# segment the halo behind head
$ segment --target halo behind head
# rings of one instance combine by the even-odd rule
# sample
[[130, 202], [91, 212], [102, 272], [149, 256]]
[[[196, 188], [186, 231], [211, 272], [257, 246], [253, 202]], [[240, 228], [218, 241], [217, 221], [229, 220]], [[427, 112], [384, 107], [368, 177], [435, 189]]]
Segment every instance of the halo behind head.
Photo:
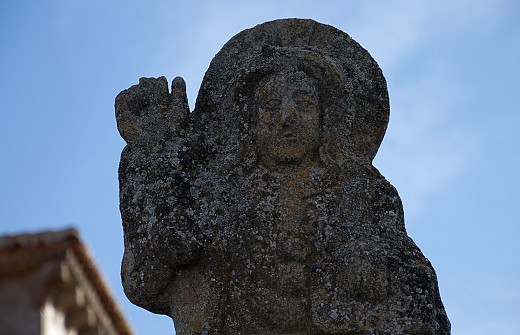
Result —
[[241, 145], [253, 143], [248, 130], [253, 119], [252, 93], [262, 78], [272, 73], [293, 70], [303, 71], [317, 80], [319, 88], [323, 130], [328, 139], [336, 144], [339, 155], [352, 157], [370, 164], [376, 154], [385, 133], [389, 116], [389, 103], [386, 82], [380, 68], [367, 51], [345, 33], [333, 27], [305, 19], [282, 19], [261, 24], [238, 34], [225, 44], [212, 61], [201, 86], [193, 115], [193, 129], [199, 130], [201, 140], [207, 152], [223, 151], [227, 154], [239, 151]]

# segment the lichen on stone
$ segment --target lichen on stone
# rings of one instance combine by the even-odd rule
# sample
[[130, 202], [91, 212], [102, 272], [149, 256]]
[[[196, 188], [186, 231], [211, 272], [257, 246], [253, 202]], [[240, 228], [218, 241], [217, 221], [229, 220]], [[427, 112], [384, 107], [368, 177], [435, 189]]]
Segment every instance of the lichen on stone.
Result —
[[227, 43], [212, 61], [202, 83], [194, 110], [190, 114], [183, 79], [175, 78], [170, 92], [165, 78], [142, 78], [138, 84], [120, 93], [116, 99], [116, 117], [120, 133], [127, 143], [122, 155], [119, 171], [121, 212], [125, 237], [125, 252], [122, 264], [122, 279], [125, 292], [132, 302], [152, 312], [172, 316], [178, 335], [197, 334], [392, 334], [441, 335], [450, 334], [450, 324], [441, 301], [434, 268], [406, 233], [402, 205], [396, 190], [371, 163], [385, 134], [389, 116], [388, 93], [382, 71], [366, 50], [343, 31], [311, 20], [285, 19], [265, 23], [239, 33]]

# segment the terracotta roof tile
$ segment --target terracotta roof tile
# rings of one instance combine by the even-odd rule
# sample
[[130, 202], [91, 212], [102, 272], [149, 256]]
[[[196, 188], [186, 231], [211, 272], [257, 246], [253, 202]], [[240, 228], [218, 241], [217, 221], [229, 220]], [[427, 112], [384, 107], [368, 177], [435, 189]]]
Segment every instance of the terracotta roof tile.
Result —
[[115, 300], [110, 292], [105, 280], [96, 265], [86, 245], [81, 242], [78, 231], [73, 228], [57, 231], [46, 231], [35, 233], [28, 233], [16, 235], [8, 235], [0, 237], [0, 276], [13, 272], [21, 271], [41, 265], [47, 260], [57, 257], [64, 257], [67, 250], [71, 249], [83, 268], [87, 277], [97, 293], [102, 304], [111, 319], [116, 330], [121, 334], [130, 335], [134, 334]]

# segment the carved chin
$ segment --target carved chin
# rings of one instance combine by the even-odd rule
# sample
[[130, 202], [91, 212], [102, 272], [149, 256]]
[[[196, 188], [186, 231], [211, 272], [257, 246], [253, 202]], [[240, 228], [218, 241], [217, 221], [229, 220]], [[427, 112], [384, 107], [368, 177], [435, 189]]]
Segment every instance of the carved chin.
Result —
[[313, 151], [313, 146], [309, 143], [301, 143], [285, 141], [279, 141], [281, 142], [276, 144], [278, 145], [264, 146], [260, 149], [260, 156], [264, 163], [270, 164], [298, 164], [303, 162], [305, 158], [310, 157]]

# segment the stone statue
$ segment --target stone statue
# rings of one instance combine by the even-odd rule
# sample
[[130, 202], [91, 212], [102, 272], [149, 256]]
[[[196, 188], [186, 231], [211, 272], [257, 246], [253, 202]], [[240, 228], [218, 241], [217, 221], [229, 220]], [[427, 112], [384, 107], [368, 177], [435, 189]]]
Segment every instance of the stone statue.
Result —
[[378, 65], [365, 50], [345, 33], [311, 20], [285, 19], [265, 23], [240, 33], [231, 39], [213, 59], [202, 83], [194, 111], [190, 114], [183, 79], [174, 78], [170, 94], [166, 78], [142, 78], [138, 84], [120, 93], [116, 99], [116, 116], [120, 133], [128, 144], [123, 151], [119, 170], [121, 210], [125, 237], [125, 250], [122, 266], [122, 279], [126, 294], [132, 302], [152, 312], [169, 315], [174, 319], [177, 334], [256, 334], [260, 335], [305, 334], [392, 334], [435, 335], [450, 334], [450, 324], [441, 301], [434, 269], [405, 231], [402, 205], [397, 192], [373, 166], [372, 161], [384, 136], [389, 116], [389, 106], [386, 82]]

